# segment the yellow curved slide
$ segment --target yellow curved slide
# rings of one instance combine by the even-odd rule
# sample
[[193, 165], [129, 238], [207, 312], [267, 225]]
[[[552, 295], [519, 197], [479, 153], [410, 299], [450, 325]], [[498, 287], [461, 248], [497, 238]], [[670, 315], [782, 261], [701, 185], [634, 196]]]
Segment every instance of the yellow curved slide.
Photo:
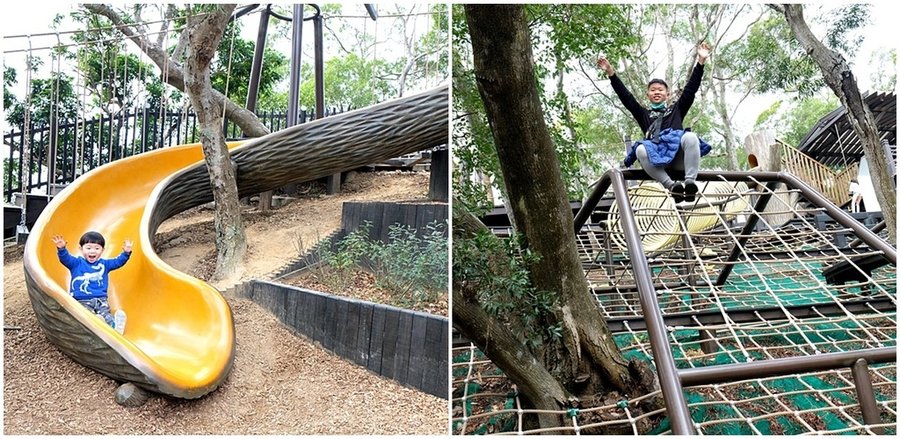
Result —
[[[213, 199], [200, 145], [185, 145], [157, 150], [114, 162], [83, 175], [51, 201], [31, 230], [23, 258], [27, 288], [35, 314], [48, 339], [72, 359], [117, 380], [131, 382], [147, 389], [181, 398], [197, 398], [217, 388], [231, 371], [234, 354], [234, 327], [230, 308], [222, 296], [208, 284], [173, 269], [155, 254], [150, 241], [160, 221], [173, 214]], [[448, 143], [448, 85], [443, 85], [424, 92], [291, 127], [241, 144], [230, 144], [231, 158], [238, 167], [238, 188], [245, 195], [267, 191], [295, 181], [305, 181]], [[95, 230], [106, 236], [105, 258], [119, 255], [125, 239], [136, 241], [129, 263], [110, 274], [109, 299], [111, 310], [122, 309], [128, 314], [125, 332], [122, 336], [68, 295], [69, 272], [58, 260], [52, 235], [64, 235], [71, 253], [78, 254], [78, 241], [83, 232]]]
[[[206, 283], [172, 269], [153, 252], [146, 226], [142, 227], [148, 202], [158, 183], [180, 170], [203, 160], [201, 146], [197, 144], [165, 148], [120, 160], [99, 168], [79, 178], [49, 204], [34, 226], [26, 245], [24, 261], [28, 282], [44, 293], [45, 297], [37, 297], [39, 291], [29, 291], [38, 317], [52, 341], [77, 361], [117, 379], [132, 379], [145, 388], [181, 398], [199, 397], [216, 388], [230, 371], [234, 353], [234, 330], [230, 308], [219, 292]], [[124, 239], [135, 241], [132, 257], [125, 266], [110, 273], [109, 298], [111, 310], [122, 309], [128, 314], [125, 335], [120, 335], [99, 318], [72, 299], [68, 292], [69, 272], [59, 261], [51, 237], [60, 233], [67, 241], [67, 249], [74, 255], [79, 255], [78, 241], [83, 232], [97, 230], [107, 239], [103, 257], [111, 258], [120, 254]], [[116, 354], [125, 362], [117, 361]]]

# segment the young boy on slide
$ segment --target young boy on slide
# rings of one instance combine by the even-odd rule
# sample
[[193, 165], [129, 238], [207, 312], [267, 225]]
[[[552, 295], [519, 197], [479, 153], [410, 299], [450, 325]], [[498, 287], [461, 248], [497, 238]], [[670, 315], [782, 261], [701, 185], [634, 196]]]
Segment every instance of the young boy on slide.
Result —
[[[694, 133], [683, 127], [683, 119], [693, 102], [702, 80], [705, 62], [711, 52], [710, 47], [704, 42], [697, 47], [697, 62], [681, 95], [671, 106], [667, 105], [669, 90], [667, 83], [661, 79], [653, 79], [649, 81], [646, 94], [651, 104], [649, 109], [642, 106], [627, 89], [605, 56], [597, 59], [597, 67], [605, 72], [609, 78], [613, 89], [622, 103], [631, 113], [645, 135], [643, 139], [634, 143], [624, 161], [625, 166], [631, 166], [637, 158], [646, 172], [671, 192], [676, 202], [693, 201], [698, 190], [696, 183], [700, 157], [710, 153], [711, 147]], [[673, 181], [666, 171], [668, 169], [683, 170], [685, 175], [684, 183]]]
[[133, 241], [125, 240], [122, 253], [114, 259], [107, 259], [101, 258], [105, 245], [105, 239], [99, 232], [89, 231], [83, 235], [79, 241], [81, 256], [77, 257], [71, 255], [66, 248], [66, 240], [60, 235], [54, 235], [52, 239], [57, 248], [58, 256], [61, 263], [70, 270], [71, 277], [69, 291], [75, 300], [102, 318], [120, 334], [124, 333], [126, 318], [124, 311], [120, 309], [116, 311], [114, 318], [110, 313], [108, 302], [108, 296], [109, 272], [122, 267], [129, 259], [132, 252]]

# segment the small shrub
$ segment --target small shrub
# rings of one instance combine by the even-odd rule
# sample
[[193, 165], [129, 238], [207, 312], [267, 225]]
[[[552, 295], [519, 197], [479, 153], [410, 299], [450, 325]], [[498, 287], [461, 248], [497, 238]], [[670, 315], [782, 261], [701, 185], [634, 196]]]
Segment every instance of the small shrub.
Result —
[[419, 237], [411, 227], [394, 224], [389, 229], [389, 240], [386, 244], [379, 241], [371, 241], [370, 259], [378, 286], [388, 290], [399, 304], [406, 306], [422, 302], [434, 302], [442, 291], [446, 291], [448, 280], [447, 274], [448, 254], [447, 239], [444, 234], [446, 223], [434, 221], [426, 226], [426, 233]]
[[402, 306], [413, 306], [421, 302], [435, 302], [440, 294], [448, 289], [448, 248], [445, 233], [446, 221], [434, 221], [426, 226], [426, 232], [420, 238], [411, 227], [396, 224], [389, 227], [389, 239], [386, 243], [368, 238], [371, 223], [366, 222], [357, 230], [342, 239], [333, 249], [325, 244], [316, 250], [321, 263], [317, 265], [317, 276], [332, 289], [345, 289], [350, 283], [355, 269], [360, 265], [368, 266], [374, 274], [376, 286], [385, 290], [391, 295], [395, 304]]
[[365, 256], [369, 249], [368, 231], [371, 227], [371, 223], [365, 222], [360, 228], [341, 239], [334, 250], [327, 244], [321, 245], [317, 250], [317, 254], [321, 262], [317, 266], [319, 278], [332, 289], [343, 290], [349, 285], [359, 261]]

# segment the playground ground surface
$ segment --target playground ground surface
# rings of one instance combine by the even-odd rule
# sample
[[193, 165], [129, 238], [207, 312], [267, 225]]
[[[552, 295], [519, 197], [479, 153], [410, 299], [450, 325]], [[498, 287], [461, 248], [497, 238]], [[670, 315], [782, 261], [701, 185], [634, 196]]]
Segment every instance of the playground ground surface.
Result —
[[[397, 384], [342, 359], [293, 334], [266, 311], [249, 300], [227, 297], [234, 314], [237, 344], [234, 369], [220, 389], [198, 400], [186, 401], [154, 395], [143, 407], [127, 409], [116, 404], [113, 398], [117, 383], [68, 359], [47, 341], [37, 324], [26, 291], [19, 247], [4, 251], [4, 345], [4, 434], [447, 434], [447, 401]], [[341, 204], [345, 201], [425, 201], [429, 175], [422, 173], [360, 173], [344, 183], [340, 195], [325, 196], [314, 186], [306, 196], [265, 214], [247, 206], [244, 217], [249, 247], [240, 281], [264, 277], [296, 255], [295, 243], [300, 236], [308, 243], [324, 237], [340, 225]], [[162, 258], [174, 268], [207, 280], [214, 269], [215, 254], [212, 210], [196, 208], [172, 218], [160, 227], [158, 249]]]

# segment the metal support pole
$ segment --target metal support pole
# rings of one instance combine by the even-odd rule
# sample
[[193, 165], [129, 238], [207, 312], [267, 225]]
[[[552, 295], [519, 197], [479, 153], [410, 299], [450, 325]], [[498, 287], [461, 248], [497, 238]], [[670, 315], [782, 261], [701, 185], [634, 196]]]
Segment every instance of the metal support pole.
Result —
[[695, 434], [687, 404], [683, 394], [681, 382], [668, 339], [662, 314], [660, 310], [648, 263], [638, 233], [633, 211], [629, 202], [626, 183], [621, 170], [614, 169], [606, 173], [609, 177], [621, 215], [622, 227], [632, 263], [636, 284], [638, 289], [641, 306], [644, 314], [662, 393], [673, 434], [682, 435]]
[[710, 330], [702, 329], [698, 331], [699, 333], [699, 339], [701, 351], [706, 354], [712, 353], [716, 351], [716, 345], [714, 341], [715, 335], [715, 330]]
[[292, 27], [292, 51], [290, 67], [290, 81], [288, 103], [287, 120], [286, 127], [290, 127], [296, 125], [298, 120], [300, 77], [302, 46], [303, 4], [294, 4], [293, 10]]
[[768, 182], [766, 185], [767, 191], [760, 196], [754, 207], [754, 213], [749, 217], [742, 230], [738, 242], [733, 245], [731, 252], [726, 262], [715, 283], [718, 286], [724, 285], [735, 265], [730, 262], [735, 262], [742, 251], [741, 248], [744, 245], [755, 228], [761, 216], [760, 212], [764, 210], [774, 193], [777, 182]]
[[611, 246], [612, 246], [612, 243], [609, 230], [605, 230], [603, 233], [605, 258], [606, 268], [607, 274], [612, 278], [615, 274], [614, 258]]
[[[48, 157], [48, 179], [47, 194], [51, 196], [55, 194], [54, 189], [56, 182], [56, 165], [58, 149], [59, 123], [58, 109], [54, 109], [51, 113], [50, 128], [49, 150]], [[58, 103], [55, 103], [54, 107], [58, 107]]]
[[313, 19], [314, 31], [314, 55], [315, 61], [314, 65], [315, 75], [315, 96], [316, 118], [319, 119], [325, 117], [324, 96], [324, 66], [323, 43], [323, 22], [324, 18], [321, 14], [317, 14]]
[[[315, 94], [316, 120], [325, 117], [324, 96], [324, 70], [323, 41], [323, 16], [319, 13], [313, 18], [314, 32], [314, 51], [315, 62], [314, 66], [315, 82]], [[341, 172], [326, 177], [326, 194], [335, 194], [340, 192], [341, 176]]]
[[[852, 375], [864, 422], [868, 425], [875, 425], [882, 424], [880, 413], [875, 397], [874, 391], [868, 369], [868, 364], [865, 359], [858, 359], [851, 368]], [[877, 434], [883, 434], [885, 429], [876, 427], [871, 430]]]
[[246, 109], [255, 113], [258, 99], [259, 85], [266, 41], [267, 31], [270, 14], [269, 13], [270, 5], [261, 11], [257, 37], [251, 69], [250, 81], [248, 87], [248, 92], [246, 100]]

